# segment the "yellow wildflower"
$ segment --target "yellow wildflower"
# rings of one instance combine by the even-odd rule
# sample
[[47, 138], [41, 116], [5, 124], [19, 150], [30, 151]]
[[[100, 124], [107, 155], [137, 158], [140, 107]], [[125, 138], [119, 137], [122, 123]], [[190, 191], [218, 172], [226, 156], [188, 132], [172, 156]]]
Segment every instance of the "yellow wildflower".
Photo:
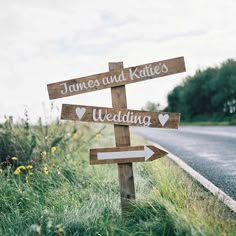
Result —
[[27, 175], [25, 179], [26, 183], [30, 182], [29, 181], [29, 177]]
[[47, 156], [47, 152], [45, 151], [44, 150], [41, 154], [43, 160], [46, 160]]
[[72, 137], [74, 138], [72, 139], [78, 139], [78, 134], [76, 133], [74, 133]]
[[57, 147], [51, 147], [51, 153], [55, 153], [57, 149]]
[[96, 138], [99, 139], [103, 136], [99, 133], [97, 135], [96, 133]]
[[45, 175], [49, 175], [48, 174], [49, 170], [48, 172], [48, 167], [46, 166], [44, 166], [43, 171]]
[[34, 167], [31, 165], [27, 165], [26, 168], [28, 170], [32, 169]]
[[22, 166], [17, 167], [21, 170], [26, 170], [26, 167], [21, 165]]
[[0, 174], [4, 173], [3, 172], [2, 168], [1, 170], [0, 168]]
[[19, 175], [21, 172], [22, 171], [18, 168], [20, 167], [16, 168], [16, 170], [14, 172], [15, 175]]
[[30, 171], [28, 174], [31, 175], [33, 175], [33, 172]]
[[14, 172], [15, 175], [19, 175], [21, 172], [21, 170], [26, 170], [26, 167], [21, 165], [22, 166], [18, 166]]
[[17, 160], [17, 157], [13, 157], [10, 159], [14, 160]]

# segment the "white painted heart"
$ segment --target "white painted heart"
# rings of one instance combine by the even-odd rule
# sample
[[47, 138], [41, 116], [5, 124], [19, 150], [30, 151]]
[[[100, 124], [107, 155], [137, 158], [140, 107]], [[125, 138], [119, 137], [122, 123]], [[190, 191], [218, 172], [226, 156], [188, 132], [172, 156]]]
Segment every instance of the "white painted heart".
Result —
[[86, 108], [82, 107], [77, 107], [75, 110], [77, 115], [79, 119], [80, 121], [84, 115], [86, 111]]
[[163, 116], [163, 114], [159, 114], [159, 116], [158, 117], [161, 124], [163, 127], [165, 125], [169, 118], [169, 115], [168, 114], [164, 114]]

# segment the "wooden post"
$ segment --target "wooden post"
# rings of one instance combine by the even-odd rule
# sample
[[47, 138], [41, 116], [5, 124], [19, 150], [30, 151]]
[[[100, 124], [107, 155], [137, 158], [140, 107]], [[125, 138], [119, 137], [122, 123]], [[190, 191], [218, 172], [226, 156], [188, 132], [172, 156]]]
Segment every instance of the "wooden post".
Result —
[[[122, 213], [124, 214], [128, 209], [130, 202], [131, 201], [135, 199], [135, 192], [133, 172], [132, 163], [121, 163], [123, 164], [118, 164], [118, 169], [120, 188]], [[112, 104], [113, 108], [127, 108], [126, 92], [125, 85], [120, 86], [111, 88]], [[124, 146], [130, 146], [130, 137], [129, 126], [119, 125], [114, 125], [115, 138], [117, 147]], [[123, 69], [123, 62], [118, 62], [116, 63], [109, 63], [109, 71], [111, 71], [119, 69]]]

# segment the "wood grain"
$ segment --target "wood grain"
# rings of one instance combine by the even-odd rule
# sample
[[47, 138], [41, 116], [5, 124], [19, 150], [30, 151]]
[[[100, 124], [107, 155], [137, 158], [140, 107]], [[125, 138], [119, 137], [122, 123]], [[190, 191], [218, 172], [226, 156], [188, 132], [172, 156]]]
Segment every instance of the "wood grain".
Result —
[[[91, 165], [100, 164], [108, 164], [119, 163], [138, 162], [145, 162], [145, 158], [144, 157], [130, 158], [120, 158], [112, 159], [100, 160], [97, 158], [97, 154], [100, 153], [112, 152], [131, 151], [135, 151], [139, 150], [142, 151], [144, 150], [144, 146], [124, 146], [120, 147], [106, 148], [90, 149], [90, 163]], [[153, 151], [155, 153], [146, 161], [153, 161], [166, 155], [168, 153], [156, 147], [151, 145], [147, 145], [147, 147]]]
[[[118, 165], [118, 170], [120, 189], [121, 202], [121, 206], [123, 214], [125, 214], [128, 210], [130, 202], [131, 201], [135, 200], [135, 191], [133, 171], [132, 163], [121, 163], [119, 164]], [[115, 87], [111, 88], [112, 106], [119, 109], [122, 108], [127, 109], [126, 91], [125, 86], [124, 84], [123, 86]], [[116, 146], [119, 147], [126, 146], [130, 146], [130, 135], [129, 128], [130, 127], [126, 126], [116, 125], [115, 123], [114, 127]], [[109, 71], [112, 72], [114, 71], [123, 69], [123, 62], [119, 62], [117, 63], [109, 63]]]
[[[100, 107], [79, 105], [63, 104], [61, 114], [61, 119], [66, 120], [77, 120], [85, 122], [102, 123], [119, 124], [117, 125], [136, 126], [151, 127], [160, 128], [170, 128], [177, 129], [179, 125], [180, 117], [180, 113], [158, 112], [143, 111], [137, 110], [133, 110], [121, 108], [114, 108]], [[78, 116], [75, 109], [84, 109], [85, 112], [82, 117]], [[118, 99], [119, 102], [121, 97], [117, 97], [117, 92], [115, 96], [114, 94], [114, 99]], [[165, 123], [161, 123], [161, 118], [164, 118]], [[168, 119], [165, 121], [165, 115], [168, 115]], [[125, 119], [121, 118], [125, 116]], [[101, 119], [98, 118], [101, 116]]]
[[[108, 72], [77, 78], [53, 83], [47, 85], [49, 97], [51, 99], [55, 99], [94, 91], [109, 88], [115, 87], [119, 86], [143, 81], [156, 78], [170, 75], [178, 73], [185, 72], [185, 68], [184, 57], [180, 57], [146, 64], [145, 64], [127, 68], [124, 69], [120, 67], [115, 69]], [[168, 68], [168, 70], [165, 69]]]

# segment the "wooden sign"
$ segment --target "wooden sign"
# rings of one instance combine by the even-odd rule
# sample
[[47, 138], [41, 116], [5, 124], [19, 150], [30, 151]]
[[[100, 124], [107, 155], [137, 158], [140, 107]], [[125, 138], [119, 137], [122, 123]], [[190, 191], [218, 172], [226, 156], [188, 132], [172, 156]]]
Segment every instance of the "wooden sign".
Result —
[[178, 73], [185, 71], [184, 57], [175, 58], [151, 63], [150, 63], [137, 66], [133, 67], [118, 69], [107, 72], [89, 76], [82, 77], [50, 84], [47, 85], [50, 99], [54, 99], [85, 93], [119, 86], [138, 82], [159, 77], [161, 77]]
[[127, 110], [126, 90], [125, 85], [146, 80], [178, 73], [185, 71], [184, 57], [170, 59], [123, 69], [123, 62], [109, 63], [109, 72], [102, 73], [98, 74], [50, 84], [47, 85], [50, 99], [54, 99], [95, 91], [107, 88], [111, 88], [112, 108], [97, 107], [78, 105], [63, 104], [61, 115], [61, 119], [72, 120], [76, 120], [89, 122], [110, 123], [114, 124], [114, 130], [116, 147], [110, 148], [90, 149], [90, 164], [102, 164], [117, 163], [120, 188], [121, 204], [123, 213], [127, 212], [130, 206], [130, 202], [135, 200], [135, 191], [133, 169], [133, 162], [142, 162], [151, 161], [164, 156], [168, 153], [151, 145], [145, 146], [130, 146], [130, 137], [129, 126], [138, 126], [164, 128], [178, 128], [180, 116], [178, 113], [159, 112], [155, 112], [132, 110]]
[[88, 122], [102, 123], [106, 123], [122, 125], [133, 126], [153, 127], [160, 128], [173, 128], [177, 129], [179, 124], [180, 117], [180, 113], [156, 112], [142, 111], [134, 110], [130, 110], [119, 108], [112, 108], [98, 107], [78, 105], [62, 104], [61, 119], [68, 120], [76, 120]]
[[94, 149], [90, 149], [90, 163], [91, 165], [98, 164], [103, 164], [120, 163], [141, 162], [152, 161], [162, 157], [168, 154], [168, 153], [154, 146], [146, 145], [148, 146], [128, 146], [122, 147], [106, 148]]

